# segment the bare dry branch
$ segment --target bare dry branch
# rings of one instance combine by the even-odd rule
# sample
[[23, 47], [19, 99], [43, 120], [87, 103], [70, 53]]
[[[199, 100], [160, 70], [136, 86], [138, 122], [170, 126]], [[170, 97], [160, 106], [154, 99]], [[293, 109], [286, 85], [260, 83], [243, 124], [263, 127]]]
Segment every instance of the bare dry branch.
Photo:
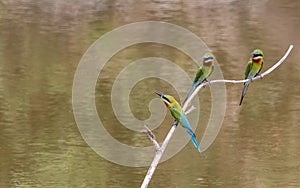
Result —
[[158, 164], [165, 150], [167, 145], [172, 136], [175, 131], [176, 128], [178, 124], [177, 120], [176, 122], [175, 120], [170, 130], [165, 139], [160, 148], [156, 153], [156, 154], [148, 170], [147, 174], [144, 179], [143, 184], [142, 182], [141, 188], [147, 188]]

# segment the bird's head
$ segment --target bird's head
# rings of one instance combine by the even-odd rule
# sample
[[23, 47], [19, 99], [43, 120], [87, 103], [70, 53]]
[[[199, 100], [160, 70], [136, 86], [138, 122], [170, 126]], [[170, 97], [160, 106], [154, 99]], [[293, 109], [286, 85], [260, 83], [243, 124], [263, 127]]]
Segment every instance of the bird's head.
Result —
[[170, 108], [175, 105], [173, 104], [177, 102], [176, 101], [174, 97], [169, 95], [165, 95], [161, 92], [159, 91], [154, 92], [157, 94], [168, 108]]
[[258, 49], [255, 49], [252, 53], [252, 60], [255, 61], [261, 61], [263, 58], [263, 54], [262, 50]]
[[214, 57], [212, 53], [208, 52], [206, 52], [203, 56], [203, 65], [206, 66], [212, 66], [214, 63], [215, 58]]

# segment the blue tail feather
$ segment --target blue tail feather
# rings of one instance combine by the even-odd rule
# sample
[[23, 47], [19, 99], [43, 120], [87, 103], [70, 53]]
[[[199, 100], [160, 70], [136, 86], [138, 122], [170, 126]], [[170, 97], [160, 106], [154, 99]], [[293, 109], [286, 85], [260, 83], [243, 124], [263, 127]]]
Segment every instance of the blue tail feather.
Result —
[[202, 154], [202, 152], [200, 148], [200, 147], [197, 142], [196, 137], [192, 130], [189, 122], [186, 116], [184, 115], [182, 115], [180, 122], [183, 127], [184, 127], [186, 131], [189, 135], [195, 147], [196, 147], [200, 154]]
[[182, 104], [186, 103], [185, 102], [193, 92], [195, 89], [197, 85], [197, 82], [195, 82], [191, 87], [183, 103]]
[[187, 96], [189, 97], [195, 89], [197, 85], [197, 82], [193, 83], [193, 84], [190, 89]]
[[249, 83], [250, 82], [246, 82], [244, 83], [244, 87], [242, 93], [242, 94], [239, 105], [241, 105], [244, 98], [248, 89]]
[[196, 140], [195, 136], [192, 136], [190, 135], [192, 141], [195, 147], [196, 147], [200, 154], [202, 154], [202, 152], [199, 145], [198, 144]]

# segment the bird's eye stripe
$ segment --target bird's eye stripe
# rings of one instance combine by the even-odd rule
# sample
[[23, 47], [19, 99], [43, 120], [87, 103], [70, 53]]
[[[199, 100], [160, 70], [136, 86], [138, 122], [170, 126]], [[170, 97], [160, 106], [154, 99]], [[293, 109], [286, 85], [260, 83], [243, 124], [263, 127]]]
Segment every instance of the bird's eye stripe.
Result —
[[164, 96], [162, 98], [169, 102], [170, 103], [171, 103], [169, 99]]
[[204, 61], [211, 60], [213, 60], [213, 57], [204, 57], [204, 59], [203, 57]]
[[263, 55], [261, 54], [253, 54], [253, 57], [259, 57], [259, 56], [263, 57]]

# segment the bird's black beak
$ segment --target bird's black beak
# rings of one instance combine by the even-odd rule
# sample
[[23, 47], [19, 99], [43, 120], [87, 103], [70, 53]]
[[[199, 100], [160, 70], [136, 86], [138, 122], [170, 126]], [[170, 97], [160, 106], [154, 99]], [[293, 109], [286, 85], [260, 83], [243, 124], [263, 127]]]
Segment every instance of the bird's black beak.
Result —
[[159, 91], [155, 91], [156, 94], [161, 98], [165, 95], [163, 93]]

